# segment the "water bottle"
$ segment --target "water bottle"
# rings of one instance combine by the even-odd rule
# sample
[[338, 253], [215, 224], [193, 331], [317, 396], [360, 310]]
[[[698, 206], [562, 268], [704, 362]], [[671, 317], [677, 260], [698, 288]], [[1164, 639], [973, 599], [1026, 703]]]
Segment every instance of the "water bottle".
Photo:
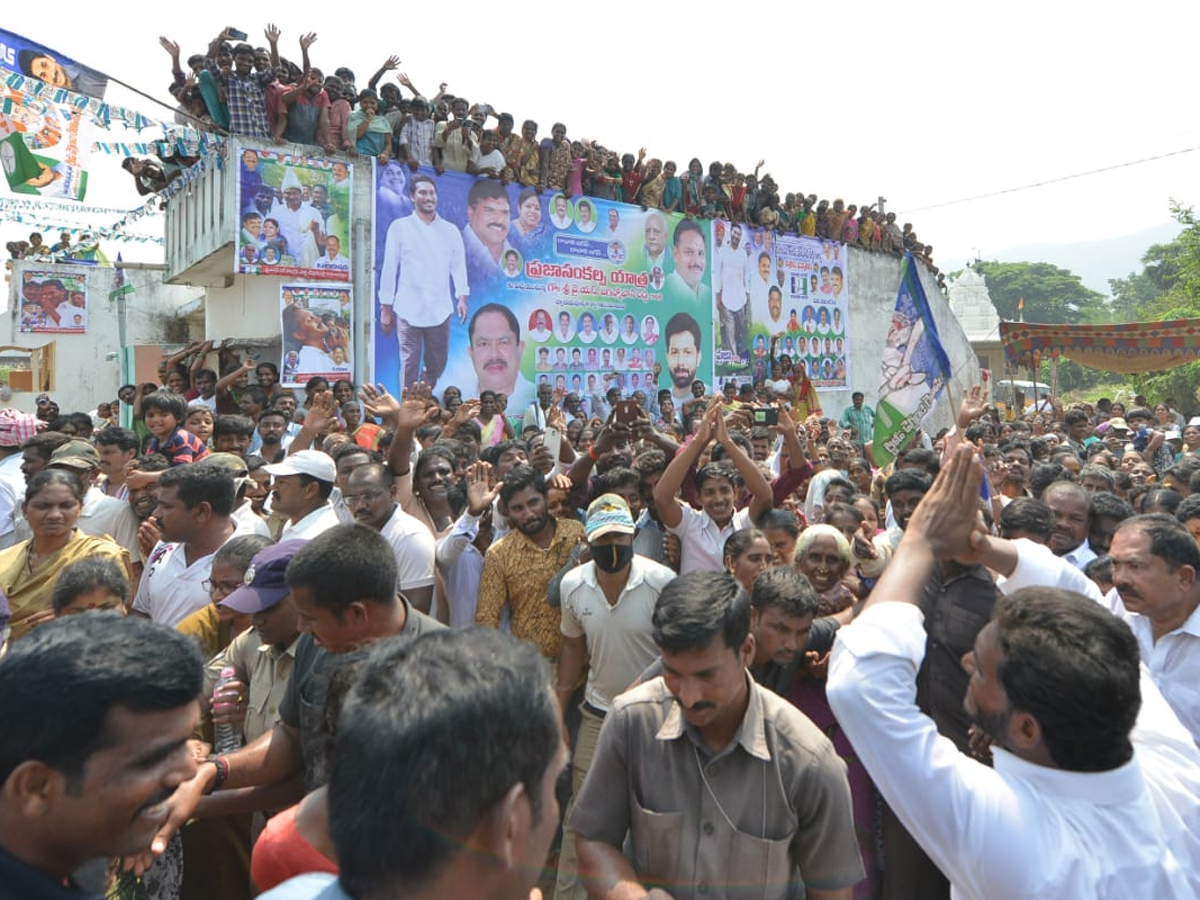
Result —
[[[235, 724], [214, 724], [214, 753], [219, 755], [229, 753], [239, 748], [243, 744], [240, 730]], [[217, 702], [223, 688], [229, 683], [237, 679], [236, 670], [230, 666], [225, 666], [221, 671], [220, 676], [214, 690], [214, 713], [218, 710], [225, 709], [236, 705], [236, 699], [232, 702]]]

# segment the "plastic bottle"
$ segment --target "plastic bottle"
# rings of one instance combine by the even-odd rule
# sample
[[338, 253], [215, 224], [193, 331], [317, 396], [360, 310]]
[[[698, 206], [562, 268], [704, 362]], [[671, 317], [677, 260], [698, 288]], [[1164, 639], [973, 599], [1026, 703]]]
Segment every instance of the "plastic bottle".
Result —
[[[239, 728], [233, 724], [214, 724], [214, 754], [227, 754], [239, 748], [242, 744], [242, 736]], [[236, 706], [236, 702], [220, 702], [216, 700], [226, 685], [237, 679], [236, 670], [230, 666], [223, 668], [214, 690], [214, 712], [231, 707]]]

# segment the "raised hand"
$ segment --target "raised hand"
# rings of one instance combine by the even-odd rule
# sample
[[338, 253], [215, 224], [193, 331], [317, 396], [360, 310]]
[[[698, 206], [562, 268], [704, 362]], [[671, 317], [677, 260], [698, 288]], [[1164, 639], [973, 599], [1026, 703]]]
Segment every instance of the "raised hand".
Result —
[[403, 396], [396, 422], [397, 430], [413, 431], [437, 417], [439, 409], [431, 403], [431, 386], [424, 382], [416, 382], [410, 387], [404, 389]]
[[[396, 69], [401, 61], [399, 57], [395, 55], [392, 55], [382, 64], [381, 69], [385, 71], [392, 71]], [[405, 80], [401, 80], [402, 85]]]
[[178, 58], [180, 54], [180, 49], [178, 43], [172, 41], [164, 36], [160, 36], [159, 41], [160, 45], [174, 58]]
[[383, 419], [391, 429], [395, 430], [395, 424], [400, 408], [400, 402], [381, 384], [373, 385], [365, 384], [359, 389], [358, 396], [369, 415]]
[[299, 43], [302, 49], [306, 51], [317, 39], [317, 34], [314, 32], [303, 35], [301, 35], [299, 39]]
[[337, 420], [335, 409], [335, 399], [332, 391], [324, 391], [314, 397], [312, 404], [306, 415], [305, 424], [315, 430], [317, 434], [322, 434], [333, 427]]
[[978, 513], [977, 506], [983, 472], [975, 457], [971, 445], [960, 445], [953, 453], [912, 515], [905, 532], [905, 537], [916, 536], [928, 541], [935, 556], [942, 558], [969, 557], [978, 541], [975, 529]]
[[276, 45], [281, 35], [280, 29], [272, 23], [267, 25], [264, 32], [266, 38], [271, 45]]
[[957, 422], [960, 430], [967, 428], [975, 420], [984, 414], [988, 408], [982, 385], [973, 385], [961, 401]]
[[491, 507], [498, 492], [499, 485], [495, 485], [491, 483], [492, 465], [485, 462], [477, 462], [467, 467], [464, 474], [467, 484], [467, 490], [468, 510], [471, 515], [478, 516]]

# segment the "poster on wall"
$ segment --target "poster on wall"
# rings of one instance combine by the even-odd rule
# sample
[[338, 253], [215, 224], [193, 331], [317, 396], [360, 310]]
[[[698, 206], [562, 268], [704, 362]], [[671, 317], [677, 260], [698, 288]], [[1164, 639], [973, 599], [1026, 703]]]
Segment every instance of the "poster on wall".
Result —
[[310, 378], [321, 377], [331, 384], [337, 380], [352, 378], [353, 361], [352, 322], [352, 298], [350, 285], [283, 283], [280, 288], [281, 342], [280, 381], [285, 388], [303, 387]]
[[2, 85], [0, 89], [0, 163], [10, 190], [18, 194], [82, 201], [87, 191], [86, 150], [89, 142], [81, 139], [81, 131], [87, 127], [83, 114], [64, 104], [56, 104], [25, 89]]
[[577, 392], [585, 402], [615, 386], [626, 395], [641, 389], [651, 396], [659, 387], [670, 388], [680, 400], [690, 398], [693, 380], [712, 381], [712, 311], [708, 226], [676, 215], [590, 197], [568, 197], [455, 173], [439, 176], [390, 163], [377, 171], [375, 203], [373, 378], [393, 391], [422, 379], [438, 392], [455, 385], [470, 399], [486, 389], [507, 395], [510, 416], [532, 401], [538, 384], [548, 383], [561, 393]]
[[771, 376], [771, 363], [785, 356], [797, 367], [803, 365], [815, 388], [846, 389], [849, 379], [847, 250], [842, 243], [788, 235], [777, 235], [768, 229], [718, 220], [712, 223], [714, 320], [716, 324], [716, 376], [720, 387], [729, 382], [761, 381]]
[[234, 274], [262, 274], [310, 280], [350, 281], [352, 190], [353, 166], [343, 162], [272, 151], [245, 149], [238, 163], [239, 230]]
[[52, 269], [41, 270], [25, 269], [22, 277], [19, 331], [30, 333], [85, 333], [87, 329], [88, 307], [87, 275]]

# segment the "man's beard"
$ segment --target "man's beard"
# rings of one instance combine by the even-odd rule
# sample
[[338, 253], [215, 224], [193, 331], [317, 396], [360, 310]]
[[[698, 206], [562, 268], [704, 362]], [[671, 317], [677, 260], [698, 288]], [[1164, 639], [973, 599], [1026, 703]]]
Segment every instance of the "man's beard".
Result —
[[532, 536], [541, 532], [548, 524], [550, 517], [548, 513], [531, 522], [520, 524], [516, 526], [519, 531], [527, 536]]
[[690, 372], [680, 368], [678, 369], [673, 369], [671, 373], [672, 380], [676, 387], [681, 388], [687, 388], [695, 381], [695, 372]]

